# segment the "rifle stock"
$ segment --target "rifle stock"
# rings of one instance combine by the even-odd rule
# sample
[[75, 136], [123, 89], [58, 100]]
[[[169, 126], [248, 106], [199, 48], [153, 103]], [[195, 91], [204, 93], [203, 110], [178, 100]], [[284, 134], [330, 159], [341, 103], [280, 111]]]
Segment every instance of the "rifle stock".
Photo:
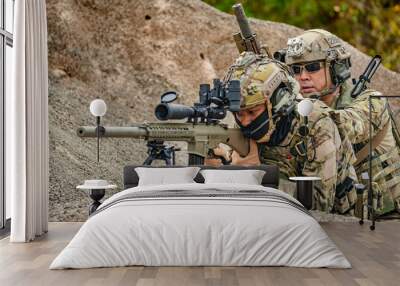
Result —
[[[160, 141], [183, 141], [188, 143], [188, 148], [187, 152], [204, 158], [208, 158], [209, 151], [217, 147], [220, 142], [228, 145], [235, 150], [242, 156], [246, 156], [249, 151], [249, 144], [248, 139], [243, 136], [241, 130], [237, 128], [229, 128], [222, 124], [218, 124], [212, 125], [208, 124], [176, 123], [144, 123], [126, 127], [103, 127], [100, 133], [100, 137], [130, 138], [143, 139], [147, 141], [159, 140]], [[77, 135], [80, 137], [96, 137], [96, 126], [82, 126], [77, 129]]]

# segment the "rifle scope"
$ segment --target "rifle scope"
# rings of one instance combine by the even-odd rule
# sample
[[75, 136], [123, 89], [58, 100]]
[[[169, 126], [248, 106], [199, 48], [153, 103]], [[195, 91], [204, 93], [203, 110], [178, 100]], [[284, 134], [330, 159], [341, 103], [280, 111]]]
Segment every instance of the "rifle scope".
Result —
[[179, 104], [163, 103], [161, 103], [156, 106], [155, 110], [155, 114], [158, 120], [165, 121], [171, 119], [181, 119], [190, 118], [194, 117], [195, 113], [196, 113], [193, 107], [191, 107]]
[[226, 117], [227, 110], [234, 112], [238, 112], [240, 109], [240, 80], [230, 80], [226, 85], [218, 79], [213, 79], [213, 86], [212, 90], [209, 84], [201, 84], [199, 91], [199, 101], [192, 106], [170, 103], [176, 99], [176, 93], [169, 92], [162, 95], [161, 103], [156, 106], [155, 111], [155, 115], [158, 120], [165, 121], [171, 119], [183, 119], [187, 118], [189, 122], [198, 123], [196, 122], [216, 123]]

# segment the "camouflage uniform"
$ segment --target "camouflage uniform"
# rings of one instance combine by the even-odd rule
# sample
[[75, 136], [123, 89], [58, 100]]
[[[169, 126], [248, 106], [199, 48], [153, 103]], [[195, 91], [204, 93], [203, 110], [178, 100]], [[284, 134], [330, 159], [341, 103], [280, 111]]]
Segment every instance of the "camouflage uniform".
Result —
[[[350, 95], [352, 86], [348, 79], [350, 75], [350, 55], [345, 49], [343, 45], [335, 36], [324, 30], [310, 30], [295, 38], [288, 40], [288, 53], [285, 61], [290, 65], [321, 60], [325, 60], [332, 80], [340, 90], [339, 96], [333, 101], [330, 107], [334, 109], [330, 113], [336, 124], [342, 136], [346, 136], [354, 146], [355, 154], [368, 143], [369, 137], [369, 95], [382, 95], [378, 92], [373, 90], [364, 90], [354, 101]], [[387, 129], [383, 139], [374, 151], [375, 155], [373, 162], [373, 204], [379, 215], [395, 210], [400, 211], [400, 166], [400, 159], [397, 144], [393, 133], [391, 120], [387, 109], [386, 100], [375, 98], [371, 100], [372, 120], [372, 138], [382, 129]], [[367, 185], [368, 181], [361, 175], [368, 172], [368, 160], [364, 159], [355, 166], [359, 181]], [[328, 87], [322, 92], [322, 96], [329, 92]], [[304, 94], [306, 98], [315, 94]]]
[[[357, 182], [357, 178], [352, 164], [355, 160], [353, 152], [345, 152], [346, 148], [342, 141], [337, 128], [328, 114], [329, 108], [321, 102], [314, 100], [314, 109], [309, 118], [310, 133], [308, 138], [304, 141], [307, 151], [306, 157], [295, 153], [295, 146], [302, 143], [305, 138], [299, 136], [298, 129], [301, 123], [300, 115], [293, 120], [290, 132], [280, 146], [266, 147], [261, 158], [262, 162], [268, 164], [275, 164], [279, 166], [281, 171], [288, 177], [295, 176], [316, 176], [321, 178], [321, 181], [316, 181], [315, 186], [315, 196], [316, 209], [325, 210], [334, 210], [337, 212], [342, 213], [349, 210], [349, 201], [353, 204], [356, 200], [356, 194], [353, 190], [353, 183]], [[336, 189], [341, 189], [349, 200], [340, 200], [335, 198]]]
[[[297, 103], [296, 99], [298, 90], [298, 84], [289, 74], [287, 67], [281, 63], [262, 56], [251, 53], [243, 53], [230, 68], [225, 80], [239, 79], [241, 83], [241, 90], [242, 96], [241, 109], [247, 109], [265, 103], [269, 119], [271, 119], [268, 131], [258, 142], [261, 162], [278, 165], [283, 175], [287, 178], [291, 176], [319, 176], [321, 180], [314, 184], [315, 189], [313, 206], [316, 210], [331, 211], [334, 207], [334, 201], [335, 191], [338, 186], [345, 185], [345, 180], [357, 181], [354, 169], [351, 162], [355, 160], [354, 156], [348, 156], [344, 149], [337, 127], [329, 115], [329, 108], [319, 101], [315, 100], [313, 112], [308, 116], [309, 135], [301, 135], [300, 128], [303, 124], [301, 116], [296, 112]], [[290, 108], [293, 107], [289, 123], [290, 127], [287, 131], [286, 136], [278, 144], [270, 145], [271, 139], [275, 132], [280, 132], [279, 128], [285, 128], [278, 123], [283, 118], [278, 116], [272, 120], [272, 116]], [[281, 88], [285, 87], [286, 91], [282, 93], [276, 92]]]

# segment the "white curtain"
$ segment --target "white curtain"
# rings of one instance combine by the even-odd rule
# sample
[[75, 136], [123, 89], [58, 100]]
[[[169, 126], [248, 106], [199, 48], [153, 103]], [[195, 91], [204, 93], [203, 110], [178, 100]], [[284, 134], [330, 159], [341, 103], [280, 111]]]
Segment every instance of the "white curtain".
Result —
[[30, 241], [46, 232], [48, 228], [48, 181], [49, 175], [48, 161], [49, 157], [48, 138], [48, 71], [47, 48], [47, 29], [45, 0], [17, 0], [15, 4], [14, 56], [15, 62], [13, 76], [13, 92], [10, 98], [6, 98], [7, 109], [6, 114], [6, 168], [9, 168], [6, 177], [7, 186], [11, 188], [11, 231], [10, 242], [26, 242]]

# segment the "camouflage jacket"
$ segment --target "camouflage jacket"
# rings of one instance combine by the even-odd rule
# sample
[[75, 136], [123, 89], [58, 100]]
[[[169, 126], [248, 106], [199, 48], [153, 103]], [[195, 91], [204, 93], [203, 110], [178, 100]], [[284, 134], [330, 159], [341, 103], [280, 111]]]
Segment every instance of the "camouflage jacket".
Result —
[[[350, 97], [351, 89], [351, 84], [347, 82], [343, 84], [340, 90], [340, 94], [330, 107], [332, 108], [331, 115], [340, 130], [344, 130], [352, 143], [353, 144], [357, 144], [368, 141], [369, 133], [369, 95], [380, 95], [382, 94], [374, 90], [368, 89], [362, 92], [358, 97], [354, 99]], [[374, 98], [371, 102], [373, 132], [372, 136], [381, 130], [390, 119], [385, 107], [386, 101], [383, 99]]]
[[[338, 110], [332, 111], [333, 118], [339, 129], [344, 130], [352, 144], [366, 143], [369, 139], [369, 95], [380, 95], [380, 93], [369, 89], [362, 92], [359, 96], [346, 106]], [[389, 123], [389, 128], [382, 142], [377, 148], [378, 153], [387, 152], [391, 150], [396, 143], [392, 133], [392, 128], [389, 114], [385, 104], [387, 104], [385, 99], [374, 98], [371, 100], [372, 136], [373, 137]]]
[[[259, 160], [266, 164], [273, 164], [278, 165], [281, 171], [286, 177], [295, 176], [313, 176], [320, 177], [322, 181], [318, 181], [314, 185], [315, 191], [314, 204], [314, 208], [325, 211], [332, 211], [335, 200], [335, 189], [349, 177], [356, 182], [357, 178], [352, 164], [355, 159], [351, 146], [349, 142], [342, 142], [339, 132], [329, 114], [330, 109], [320, 101], [313, 99], [314, 107], [313, 111], [308, 118], [309, 135], [303, 138], [299, 133], [299, 128], [302, 124], [300, 117], [295, 117], [292, 123], [290, 132], [280, 145], [271, 147], [265, 145]], [[292, 150], [302, 142], [305, 143], [307, 152], [305, 156], [293, 154]]]

